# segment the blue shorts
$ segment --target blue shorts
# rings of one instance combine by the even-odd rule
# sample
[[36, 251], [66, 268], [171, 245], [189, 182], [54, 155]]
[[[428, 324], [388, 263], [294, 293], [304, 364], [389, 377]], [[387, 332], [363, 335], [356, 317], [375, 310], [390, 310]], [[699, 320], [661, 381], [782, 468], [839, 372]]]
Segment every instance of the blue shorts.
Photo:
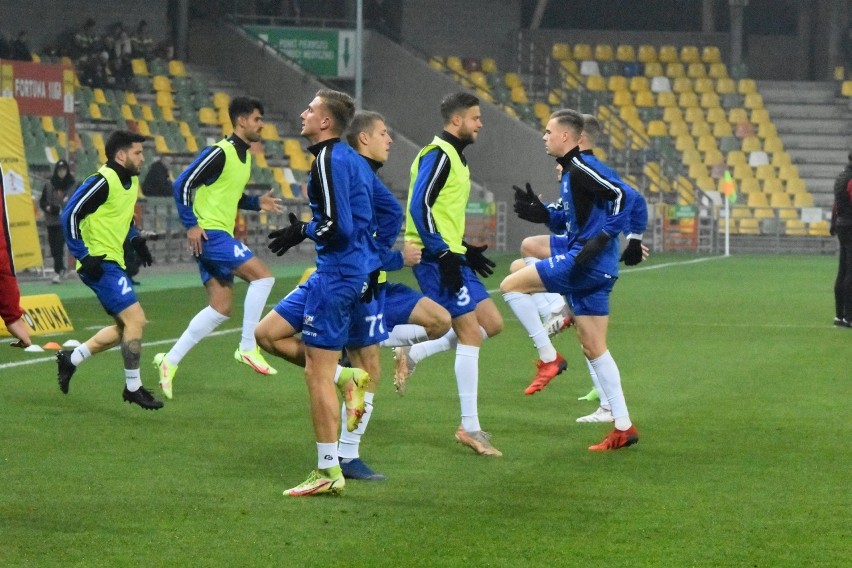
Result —
[[302, 340], [306, 345], [329, 350], [340, 351], [348, 342], [352, 317], [368, 279], [368, 275], [354, 276], [344, 276], [334, 273], [324, 273], [314, 272], [306, 282], [300, 285], [277, 304], [274, 310], [297, 330], [302, 333]]
[[574, 315], [603, 316], [609, 315], [609, 296], [618, 277], [601, 271], [581, 266], [575, 266], [574, 257], [561, 255], [540, 261], [535, 264], [539, 275], [547, 291], [564, 295]]
[[424, 297], [423, 294], [403, 284], [392, 282], [388, 282], [385, 286], [384, 309], [384, 319], [385, 325], [388, 330], [392, 330], [397, 325], [409, 323], [410, 317], [417, 303]]
[[207, 240], [202, 240], [202, 251], [200, 256], [196, 257], [203, 284], [212, 278], [231, 284], [234, 280], [234, 271], [254, 256], [251, 250], [243, 243], [224, 231], [218, 230], [206, 230]]
[[384, 320], [385, 295], [386, 291], [385, 285], [380, 285], [378, 292], [378, 298], [368, 303], [358, 302], [354, 309], [346, 346], [355, 348], [378, 344], [388, 338], [388, 328]]
[[138, 302], [133, 288], [131, 279], [119, 265], [111, 261], [106, 261], [102, 263], [103, 273], [100, 279], [94, 281], [84, 272], [79, 272], [80, 279], [87, 286], [94, 291], [98, 299], [108, 314], [115, 316], [125, 309]]
[[550, 248], [551, 252], [550, 256], [553, 257], [559, 255], [567, 255], [570, 249], [570, 242], [568, 236], [563, 234], [564, 235], [550, 235]]
[[453, 319], [473, 311], [480, 302], [489, 298], [487, 291], [474, 272], [467, 266], [461, 266], [463, 282], [463, 288], [454, 296], [442, 287], [439, 266], [436, 261], [423, 261], [412, 268], [423, 294], [442, 306], [449, 312]]

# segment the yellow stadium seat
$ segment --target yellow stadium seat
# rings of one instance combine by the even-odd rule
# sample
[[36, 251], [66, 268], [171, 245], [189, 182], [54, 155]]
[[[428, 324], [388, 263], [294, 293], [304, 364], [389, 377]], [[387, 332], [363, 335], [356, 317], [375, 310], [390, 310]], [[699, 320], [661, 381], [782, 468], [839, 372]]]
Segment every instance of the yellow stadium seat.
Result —
[[753, 214], [750, 208], [741, 206], [736, 206], [731, 209], [731, 218], [741, 219], [746, 218], [752, 218]]
[[657, 106], [661, 107], [667, 110], [670, 108], [675, 108], [679, 110], [679, 108], [677, 105], [677, 99], [675, 93], [669, 91], [664, 92], [657, 93]]
[[42, 129], [46, 132], [56, 132], [54, 125], [53, 120], [51, 116], [42, 116], [40, 119]]
[[171, 92], [172, 88], [171, 82], [167, 76], [163, 75], [157, 75], [153, 77], [152, 84], [155, 91], [160, 92], [160, 91]]
[[[576, 61], [569, 59], [560, 62], [560, 65], [567, 73], [577, 75], [575, 74], [579, 74], [579, 67]], [[566, 80], [572, 77], [566, 77]], [[573, 87], [577, 85], [569, 85]]]
[[841, 95], [845, 97], [852, 97], [852, 80], [847, 80], [842, 83], [841, 88]]
[[783, 184], [781, 179], [775, 178], [772, 178], [763, 180], [763, 188], [762, 186], [763, 193], [767, 194], [782, 193], [783, 195]]
[[717, 149], [711, 149], [706, 151], [704, 156], [703, 163], [708, 166], [716, 166], [723, 165], [725, 160], [724, 155]]
[[616, 60], [622, 62], [632, 62], [636, 60], [636, 53], [633, 46], [628, 44], [619, 44], [616, 49]]
[[129, 105], [124, 104], [120, 107], [122, 118], [129, 121], [131, 120], [135, 120], [133, 113]]
[[[682, 152], [691, 149], [695, 149], [695, 141], [693, 137], [687, 133], [681, 134], [675, 137], [675, 150]], [[682, 124], [686, 130], [686, 123], [679, 123]]]
[[730, 137], [734, 135], [733, 129], [729, 123], [725, 121], [726, 122], [717, 122], [713, 123], [712, 133], [715, 137], [720, 138]]
[[151, 106], [147, 104], [143, 104], [140, 106], [142, 113], [142, 119], [147, 121], [151, 121], [155, 120]]
[[715, 79], [728, 79], [729, 77], [727, 67], [724, 63], [718, 62], [720, 63], [712, 63], [708, 65], [708, 77]]
[[613, 92], [627, 90], [628, 86], [628, 81], [626, 77], [619, 75], [611, 75], [607, 80], [607, 89]]
[[662, 63], [668, 63], [679, 62], [679, 58], [677, 48], [672, 45], [661, 45], [658, 51], [658, 60]]
[[488, 57], [489, 58], [483, 58], [481, 62], [481, 69], [484, 73], [491, 74], [497, 71], [496, 61], [492, 58]]
[[756, 192], [760, 192], [760, 188], [758, 180], [757, 180], [752, 177], [747, 177], [739, 180], [739, 185], [738, 190], [743, 193], [748, 194]]
[[811, 236], [822, 236], [826, 237], [830, 236], [829, 229], [829, 225], [828, 221], [821, 221], [813, 222], [808, 225], [808, 234]]
[[661, 170], [660, 165], [657, 161], [652, 161], [646, 163], [643, 167], [643, 174], [647, 176], [650, 180], [656, 180], [660, 179], [661, 175]]
[[445, 68], [443, 61], [438, 57], [434, 56], [429, 59], [428, 63], [431, 68], [439, 72], [443, 72]]
[[787, 208], [777, 208], [776, 212], [779, 219], [785, 220], [792, 219], [798, 219], [800, 215], [799, 211], [792, 207]]
[[706, 92], [701, 95], [700, 104], [703, 108], [718, 108], [721, 106], [719, 97], [716, 93], [711, 91], [712, 92]]
[[687, 149], [682, 152], [682, 156], [681, 160], [684, 165], [689, 166], [696, 163], [703, 163], [702, 157], [700, 152], [696, 149]]
[[774, 124], [770, 122], [763, 122], [758, 127], [757, 136], [761, 138], [774, 137], [778, 135], [777, 130]]
[[667, 63], [665, 69], [665, 75], [670, 78], [685, 77], [686, 75], [685, 69], [683, 64], [679, 62], [675, 62], [671, 63]]
[[[691, 123], [690, 132], [693, 136], [697, 138], [703, 136], [711, 134], [711, 128], [710, 124], [705, 121], [702, 116], [699, 120], [696, 120]], [[690, 114], [688, 111], [686, 115]], [[691, 110], [692, 109], [687, 109], [687, 111]]]
[[218, 123], [223, 127], [223, 131], [231, 127], [230, 118], [227, 108], [221, 107], [214, 109], [216, 111]]
[[777, 177], [776, 175], [775, 168], [770, 164], [766, 164], [755, 167], [755, 178], [760, 180], [773, 179]]
[[705, 63], [711, 64], [721, 62], [721, 54], [719, 48], [715, 46], [704, 46], [701, 51], [701, 60]]
[[780, 169], [781, 168], [792, 164], [792, 160], [790, 156], [787, 152], [783, 151], [774, 153], [771, 160], [772, 165]]
[[744, 107], [748, 109], [759, 109], [764, 108], [764, 105], [762, 97], [759, 93], [749, 93], [744, 96]]
[[179, 124], [179, 133], [185, 137], [189, 137], [193, 135], [191, 128], [186, 121], [181, 121], [177, 124]]
[[591, 46], [588, 44], [579, 43], [574, 45], [573, 50], [573, 59], [580, 61], [593, 59], [593, 54]]
[[694, 92], [693, 85], [691, 79], [684, 77], [678, 77], [673, 79], [672, 86], [672, 92], [680, 94], [686, 92]]
[[138, 133], [144, 136], [148, 136], [149, 137], [153, 135], [148, 124], [147, 120], [138, 120], [137, 123], [137, 127]]
[[183, 62], [179, 60], [170, 60], [168, 66], [169, 74], [174, 77], [186, 77], [186, 70]]
[[713, 124], [720, 123], [728, 123], [726, 114], [725, 110], [719, 107], [713, 108], [708, 108], [706, 114], [706, 120]]
[[797, 192], [792, 194], [793, 196], [793, 206], [801, 208], [802, 207], [812, 207], [814, 203], [812, 194], [805, 192]]
[[504, 83], [506, 87], [510, 89], [519, 86], [523, 85], [522, 81], [519, 75], [513, 72], [509, 72], [504, 75]]
[[758, 92], [757, 89], [756, 82], [752, 79], [743, 78], [739, 80], [737, 90], [738, 93], [744, 95]]
[[103, 117], [98, 104], [92, 101], [89, 106], [89, 112], [92, 118], [100, 120], [104, 118]]
[[793, 164], [785, 165], [779, 168], [778, 177], [783, 180], [788, 180], [800, 178], [800, 174], [797, 166]]
[[747, 158], [744, 152], [738, 150], [734, 150], [727, 153], [726, 160], [726, 164], [732, 167], [739, 164], [747, 165]]
[[163, 135], [157, 135], [154, 137], [155, 141], [155, 151], [160, 154], [169, 154], [173, 153], [169, 147]]
[[193, 136], [185, 137], [185, 143], [188, 151], [194, 154], [199, 152], [201, 150], [198, 146], [196, 138]]
[[129, 105], [138, 105], [138, 101], [134, 92], [130, 91], [125, 91], [124, 94], [125, 100], [124, 102]]
[[785, 234], [791, 236], [803, 236], [807, 235], [807, 230], [804, 222], [799, 219], [786, 219], [785, 222]]
[[689, 125], [685, 122], [671, 122], [669, 125], [669, 135], [675, 137], [679, 137], [683, 135], [691, 137], [689, 133]]
[[753, 192], [748, 194], [746, 206], [750, 207], [769, 207], [769, 202], [765, 193], [759, 192]]
[[633, 92], [650, 91], [650, 83], [647, 77], [643, 76], [635, 76], [630, 78], [628, 88]]
[[445, 61], [447, 68], [458, 73], [464, 73], [464, 69], [460, 57], [453, 55], [449, 55], [451, 56], [447, 56]]
[[754, 208], [753, 212], [755, 219], [770, 219], [775, 217], [775, 213], [772, 208], [768, 207], [757, 207], [759, 208]]
[[708, 78], [704, 77], [695, 78], [693, 86], [696, 93], [702, 94], [711, 92], [715, 93], [715, 89], [712, 80]]
[[564, 60], [571, 59], [571, 49], [569, 45], [565, 43], [558, 42], [553, 44], [551, 52], [552, 57], [560, 61]]
[[704, 164], [700, 163], [688, 165], [688, 176], [693, 179], [697, 180], [703, 177], [707, 177], [707, 168]]
[[155, 101], [160, 108], [165, 109], [165, 108], [172, 109], [175, 107], [175, 103], [171, 93], [167, 91], [157, 91]]
[[654, 63], [658, 61], [658, 57], [656, 48], [652, 45], [647, 44], [643, 44], [639, 46], [637, 53], [637, 57], [638, 61], [646, 64], [650, 63]]
[[478, 88], [488, 91], [490, 88], [486, 75], [481, 71], [472, 71], [469, 76], [470, 81]]
[[674, 105], [660, 105], [659, 96], [658, 97], [658, 106], [664, 107], [663, 113], [662, 120], [668, 123], [676, 121], [684, 121], [683, 111], [678, 107]]
[[741, 148], [743, 152], [748, 153], [762, 150], [762, 146], [759, 138], [755, 136], [748, 136], [742, 140], [742, 146]]
[[639, 113], [638, 112], [638, 108], [633, 105], [624, 105], [619, 108], [619, 115], [624, 121], [629, 123], [632, 122], [640, 121]]
[[224, 92], [218, 91], [213, 94], [212, 100], [214, 108], [227, 108], [230, 103], [230, 96]]
[[720, 78], [716, 80], [715, 88], [716, 92], [721, 95], [728, 94], [732, 94], [736, 92], [736, 87], [735, 83], [732, 79], [728, 78]]
[[649, 77], [664, 76], [664, 71], [662, 66], [663, 65], [656, 61], [645, 63], [644, 75]]
[[779, 137], [775, 136], [776, 137], [768, 137], [764, 140], [763, 149], [768, 153], [772, 153], [783, 152], [784, 148], [783, 143]]
[[131, 68], [134, 75], [139, 76], [148, 76], [149, 73], [145, 59], [140, 58], [136, 59], [131, 59]]
[[586, 77], [586, 88], [591, 91], [601, 91], [606, 90], [606, 79], [599, 75], [591, 75]]
[[510, 91], [510, 100], [515, 103], [522, 104], [528, 104], [529, 100], [526, 92], [523, 86], [519, 85], [520, 86], [513, 87]]
[[641, 91], [636, 93], [635, 98], [635, 106], [640, 107], [646, 108], [655, 106], [655, 97], [651, 91]]
[[768, 110], [764, 108], [756, 108], [751, 111], [750, 116], [750, 121], [758, 126], [762, 124], [771, 122], [771, 119]]
[[594, 59], [598, 61], [612, 61], [614, 58], [614, 54], [612, 46], [609, 44], [599, 44], [595, 46]]
[[161, 107], [162, 117], [163, 115], [163, 120], [170, 123], [175, 122], [175, 120], [172, 109], [171, 107]]
[[680, 61], [686, 64], [697, 63], [701, 63], [701, 58], [699, 50], [697, 46], [687, 45], [683, 45], [680, 50]]
[[699, 62], [694, 63], [689, 63], [686, 72], [688, 77], [696, 79], [699, 78], [706, 78], [707, 76], [706, 68], [704, 64]]
[[684, 92], [679, 95], [678, 99], [678, 103], [680, 107], [684, 108], [695, 107], [699, 107], [699, 100], [697, 96], [694, 92]]
[[734, 125], [746, 122], [748, 122], [748, 115], [745, 109], [741, 108], [731, 108], [728, 112], [728, 121]]
[[734, 164], [731, 168], [732, 175], [735, 179], [740, 180], [753, 179], [754, 175], [753, 169], [746, 163], [738, 164]]
[[207, 107], [203, 107], [199, 109], [198, 113], [199, 123], [206, 125], [218, 125], [220, 124], [217, 113], [213, 108]]
[[98, 104], [101, 105], [109, 104], [105, 96], [104, 90], [100, 88], [95, 88], [92, 90], [93, 96], [93, 101]]

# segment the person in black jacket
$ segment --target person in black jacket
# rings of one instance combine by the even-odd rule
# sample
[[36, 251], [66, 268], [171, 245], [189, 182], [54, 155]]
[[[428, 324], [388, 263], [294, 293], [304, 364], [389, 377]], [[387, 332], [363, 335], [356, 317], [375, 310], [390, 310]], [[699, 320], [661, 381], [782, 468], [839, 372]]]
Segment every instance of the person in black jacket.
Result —
[[65, 239], [61, 224], [60, 215], [72, 192], [76, 186], [76, 182], [70, 171], [68, 164], [65, 160], [59, 160], [55, 165], [53, 173], [50, 179], [44, 186], [39, 203], [44, 213], [45, 224], [47, 231], [47, 237], [52, 258], [55, 275], [52, 281], [58, 284], [66, 275], [65, 252]]
[[836, 311], [833, 325], [844, 327], [852, 327], [852, 151], [849, 155], [849, 162], [842, 173], [838, 177], [834, 186], [834, 203], [831, 222], [831, 234], [836, 235], [839, 241], [839, 266], [834, 288]]

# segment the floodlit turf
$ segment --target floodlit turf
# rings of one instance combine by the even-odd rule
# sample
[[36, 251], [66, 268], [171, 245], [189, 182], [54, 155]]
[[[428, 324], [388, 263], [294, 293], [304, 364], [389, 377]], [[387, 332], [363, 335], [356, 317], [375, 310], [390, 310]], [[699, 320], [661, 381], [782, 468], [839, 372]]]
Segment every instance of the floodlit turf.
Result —
[[[483, 345], [480, 362], [480, 418], [504, 457], [483, 459], [452, 439], [459, 420], [452, 354], [441, 354], [418, 365], [405, 398], [398, 398], [386, 371], [362, 450], [364, 461], [389, 477], [381, 483], [349, 481], [344, 497], [286, 498], [280, 492], [302, 481], [316, 463], [302, 372], [276, 359], [279, 375], [263, 377], [234, 362], [244, 285], [238, 285], [234, 317], [220, 328], [230, 332], [205, 339], [181, 364], [174, 387], [175, 399], [155, 413], [121, 402], [123, 375], [119, 351], [100, 354], [79, 368], [66, 397], [58, 391], [55, 363], [14, 364], [48, 357], [0, 348], [0, 566], [584, 566], [841, 566], [849, 562], [850, 493], [848, 487], [851, 330], [832, 327], [835, 258], [789, 256], [737, 257], [684, 264], [694, 256], [657, 255], [638, 270], [625, 271], [613, 294], [609, 344], [622, 372], [628, 404], [641, 436], [639, 444], [619, 452], [593, 453], [585, 449], [605, 436], [607, 425], [574, 423], [576, 417], [594, 411], [594, 404], [575, 400], [590, 389], [589, 378], [572, 330], [557, 336], [556, 345], [569, 361], [569, 369], [534, 397], [522, 394], [534, 372], [535, 351], [498, 294], [494, 298], [507, 318], [504, 333]], [[167, 348], [205, 301], [200, 286], [157, 292], [145, 274], [139, 296], [150, 322], [145, 335], [143, 381], [159, 394], [150, 358]], [[64, 301], [78, 331], [51, 340], [84, 339], [108, 320], [90, 295]], [[270, 301], [276, 301], [293, 286], [294, 278], [279, 278]], [[504, 274], [510, 258], [501, 257], [496, 274]], [[382, 359], [388, 372], [393, 359], [385, 352]]]

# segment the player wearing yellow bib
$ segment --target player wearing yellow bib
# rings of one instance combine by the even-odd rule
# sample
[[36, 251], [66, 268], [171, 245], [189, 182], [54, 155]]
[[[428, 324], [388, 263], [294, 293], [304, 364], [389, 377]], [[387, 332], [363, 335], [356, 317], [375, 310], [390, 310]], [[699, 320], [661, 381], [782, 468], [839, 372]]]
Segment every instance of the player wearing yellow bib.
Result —
[[482, 254], [486, 247], [469, 245], [463, 239], [465, 227], [465, 213], [470, 191], [470, 173], [463, 150], [475, 141], [482, 124], [478, 98], [468, 93], [460, 92], [446, 96], [441, 103], [441, 114], [444, 121], [444, 131], [421, 151], [412, 164], [405, 238], [424, 247], [422, 260], [413, 270], [423, 293], [447, 309], [452, 318], [452, 330], [440, 339], [417, 344], [406, 355], [406, 365], [410, 370], [418, 360], [436, 352], [456, 347], [455, 371], [461, 406], [461, 423], [455, 434], [457, 440], [481, 455], [494, 456], [503, 455], [491, 443], [488, 435], [481, 430], [478, 414], [478, 363], [480, 346], [484, 337], [492, 337], [502, 330], [502, 317], [476, 274], [488, 276], [493, 263]]
[[256, 372], [265, 375], [276, 374], [276, 370], [268, 365], [257, 346], [254, 331], [275, 281], [266, 265], [243, 243], [233, 237], [237, 209], [282, 212], [281, 200], [273, 197], [271, 191], [259, 197], [243, 194], [251, 173], [250, 143], [260, 141], [263, 124], [263, 106], [259, 100], [247, 97], [236, 97], [229, 104], [229, 115], [235, 131], [232, 135], [203, 151], [178, 178], [173, 186], [181, 222], [187, 227], [188, 246], [196, 259], [210, 304], [197, 314], [169, 352], [157, 354], [153, 362], [159, 373], [161, 387], [166, 397], [171, 399], [174, 379], [178, 366], [189, 350], [229, 318], [231, 313], [234, 275], [250, 283], [245, 297], [241, 342], [234, 354], [235, 361], [248, 365]]
[[124, 363], [126, 384], [122, 399], [146, 409], [160, 409], [164, 404], [153, 397], [142, 385], [139, 366], [145, 315], [134, 293], [131, 279], [125, 272], [123, 241], [129, 240], [144, 265], [150, 266], [153, 261], [150, 251], [133, 224], [133, 213], [138, 194], [138, 175], [144, 160], [142, 145], [145, 137], [128, 131], [117, 131], [110, 136], [105, 146], [107, 162], [97, 173], [87, 178], [74, 192], [61, 216], [63, 229], [69, 249], [77, 259], [77, 270], [83, 283], [93, 290], [104, 308], [115, 319], [115, 324], [102, 329], [86, 342], [71, 351], [60, 351], [57, 355], [59, 387], [63, 393], [68, 394], [70, 380], [78, 365], [91, 356], [120, 344]]

